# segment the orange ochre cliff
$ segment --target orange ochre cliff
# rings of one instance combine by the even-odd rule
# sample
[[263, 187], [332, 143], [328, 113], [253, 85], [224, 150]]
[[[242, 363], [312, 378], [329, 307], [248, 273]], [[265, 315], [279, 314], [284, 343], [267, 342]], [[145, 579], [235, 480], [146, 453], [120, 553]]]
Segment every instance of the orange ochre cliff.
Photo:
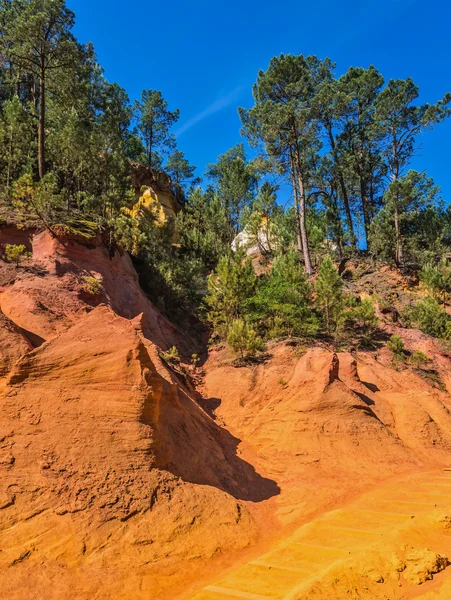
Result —
[[[281, 599], [451, 599], [451, 579], [447, 567], [451, 552], [451, 470], [451, 409], [451, 399], [446, 387], [451, 380], [451, 362], [426, 335], [405, 330], [407, 346], [428, 347], [444, 386], [435, 386], [410, 369], [395, 371], [386, 351], [336, 354], [320, 346], [301, 351], [287, 343], [274, 344], [263, 363], [236, 368], [226, 350], [212, 350], [203, 367], [174, 369], [161, 354], [175, 344], [184, 360], [195, 350], [189, 337], [168, 321], [142, 293], [131, 259], [117, 251], [111, 255], [98, 239], [85, 243], [12, 228], [0, 229], [0, 244], [24, 243], [33, 254], [21, 267], [0, 260], [0, 597], [8, 600], [55, 599], [174, 600]], [[101, 284], [94, 292], [86, 288], [86, 278], [94, 278]], [[388, 332], [405, 333], [393, 324], [385, 324]]]

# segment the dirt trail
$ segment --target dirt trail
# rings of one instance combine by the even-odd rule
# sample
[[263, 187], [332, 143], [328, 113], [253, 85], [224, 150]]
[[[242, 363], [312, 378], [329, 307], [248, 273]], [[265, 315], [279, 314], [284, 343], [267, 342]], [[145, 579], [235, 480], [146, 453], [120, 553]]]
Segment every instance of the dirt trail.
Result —
[[312, 598], [332, 600], [346, 597], [357, 598], [417, 598], [437, 587], [437, 582], [430, 580], [419, 589], [411, 571], [423, 573], [424, 578], [432, 577], [425, 564], [415, 567], [411, 562], [422, 563], [418, 557], [427, 554], [426, 547], [443, 556], [451, 557], [451, 534], [445, 511], [451, 509], [451, 472], [434, 471], [410, 476], [381, 486], [359, 498], [343, 508], [329, 512], [297, 529], [293, 534], [279, 542], [262, 555], [233, 569], [212, 581], [199, 594], [185, 597], [194, 600], [302, 600]]

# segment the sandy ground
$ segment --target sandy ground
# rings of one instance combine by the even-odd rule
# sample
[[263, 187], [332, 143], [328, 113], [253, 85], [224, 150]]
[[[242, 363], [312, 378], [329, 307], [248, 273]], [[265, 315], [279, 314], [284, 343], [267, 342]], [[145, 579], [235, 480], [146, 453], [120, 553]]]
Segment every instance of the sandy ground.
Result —
[[[448, 598], [449, 583], [447, 579], [446, 562], [437, 557], [451, 557], [451, 533], [449, 516], [451, 509], [451, 472], [434, 471], [413, 475], [381, 485], [341, 508], [328, 512], [295, 530], [292, 535], [283, 538], [262, 553], [214, 578], [197, 594], [190, 591], [183, 597], [187, 600], [215, 600], [241, 598], [249, 600], [289, 600], [361, 598], [375, 599]], [[434, 576], [434, 570], [445, 571]]]

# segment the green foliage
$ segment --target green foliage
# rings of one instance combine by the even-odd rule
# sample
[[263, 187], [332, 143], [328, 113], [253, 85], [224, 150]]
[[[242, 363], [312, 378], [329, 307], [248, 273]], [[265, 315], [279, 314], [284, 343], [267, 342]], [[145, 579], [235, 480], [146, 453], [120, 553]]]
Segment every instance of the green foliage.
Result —
[[369, 298], [365, 298], [360, 302], [352, 306], [351, 306], [346, 316], [352, 321], [354, 326], [361, 332], [362, 336], [361, 344], [365, 345], [371, 345], [373, 341], [372, 337], [378, 325], [379, 321], [376, 314], [374, 302]]
[[174, 193], [177, 199], [182, 202], [185, 200], [185, 188], [189, 183], [193, 184], [198, 183], [199, 180], [194, 178], [196, 167], [190, 164], [188, 160], [185, 157], [184, 153], [176, 149], [169, 157], [165, 166], [165, 171], [170, 175], [172, 180]]
[[208, 309], [207, 316], [213, 327], [215, 334], [224, 337], [228, 334], [229, 328], [234, 321], [242, 319], [247, 313], [246, 307], [249, 300], [253, 295], [256, 287], [257, 279], [251, 261], [245, 260], [241, 252], [235, 254], [222, 257], [219, 261], [216, 271], [208, 277], [208, 292], [205, 298], [205, 302]]
[[268, 260], [277, 254], [288, 250], [292, 245], [294, 222], [290, 214], [277, 204], [277, 186], [265, 181], [260, 188], [256, 197], [250, 205], [244, 207], [241, 217], [241, 226], [248, 240], [248, 247], [256, 247], [261, 254]]
[[251, 326], [244, 319], [235, 319], [229, 326], [227, 336], [227, 342], [234, 353], [239, 355], [241, 359], [248, 359], [253, 357], [260, 351], [264, 351], [264, 344], [262, 340]]
[[18, 265], [24, 260], [30, 257], [31, 253], [27, 252], [25, 245], [13, 245], [7, 244], [5, 247], [5, 251], [4, 256], [7, 261], [16, 263]]
[[207, 271], [214, 269], [220, 258], [229, 252], [234, 233], [229, 224], [225, 208], [219, 196], [211, 190], [204, 192], [199, 186], [190, 191], [183, 211], [177, 216], [176, 227], [180, 234], [180, 242], [186, 254], [195, 256], [201, 260]]
[[376, 315], [374, 302], [369, 298], [365, 298], [351, 311], [352, 318], [356, 320], [361, 328], [367, 333], [372, 329], [378, 325], [378, 319]]
[[343, 289], [343, 281], [336, 270], [330, 257], [326, 257], [321, 264], [315, 284], [316, 303], [322, 315], [324, 323], [324, 327], [327, 335], [337, 335], [342, 324], [344, 306]]
[[136, 101], [134, 107], [135, 112], [138, 122], [138, 129], [145, 147], [146, 151], [148, 165], [153, 168], [159, 169], [161, 166], [162, 155], [175, 147], [175, 138], [169, 129], [179, 120], [179, 110], [169, 111], [167, 103], [164, 99], [160, 91], [154, 90], [143, 90], [140, 101]]
[[72, 214], [67, 216], [64, 223], [56, 223], [54, 227], [59, 233], [62, 232], [70, 236], [75, 239], [80, 239], [86, 241], [93, 240], [101, 231], [99, 223], [85, 219], [82, 215], [78, 217], [75, 213]]
[[451, 333], [451, 323], [450, 318], [446, 312], [441, 307], [437, 300], [431, 296], [427, 296], [423, 301], [418, 302], [411, 312], [411, 316], [414, 323], [424, 332], [438, 338], [449, 338]]
[[180, 356], [178, 350], [175, 346], [172, 346], [169, 350], [165, 352], [161, 352], [161, 357], [167, 362], [172, 364], [176, 364], [180, 363]]
[[430, 358], [424, 353], [421, 351], [416, 350], [418, 351], [413, 352], [411, 356], [410, 357], [410, 363], [414, 368], [419, 369], [420, 369], [426, 365], [430, 362]]
[[142, 263], [141, 283], [154, 303], [171, 318], [183, 325], [188, 315], [196, 315], [206, 286], [206, 277], [205, 266], [199, 256], [194, 253], [186, 253], [184, 249], [172, 244], [173, 234], [173, 222], [168, 222], [163, 228], [150, 223], [142, 223], [143, 230], [141, 248], [135, 252], [139, 257], [138, 268]]
[[43, 177], [40, 181], [34, 182], [30, 174], [25, 174], [14, 182], [12, 189], [12, 205], [16, 212], [18, 222], [24, 226], [32, 225], [36, 222], [50, 230], [50, 224], [56, 220], [56, 216], [63, 205], [61, 196], [58, 192], [58, 188], [55, 176], [49, 173]]
[[270, 274], [266, 276], [259, 282], [256, 293], [248, 303], [249, 317], [253, 322], [257, 322], [264, 331], [267, 338], [302, 336], [313, 336], [318, 332], [320, 325], [319, 320], [313, 309], [312, 302], [312, 290], [299, 260], [298, 252], [292, 251], [285, 255], [279, 256], [275, 259]]
[[95, 277], [91, 276], [83, 276], [81, 282], [81, 287], [80, 285], [82, 291], [90, 296], [96, 296], [100, 295], [103, 291], [103, 287], [101, 282]]
[[392, 352], [394, 361], [405, 362], [406, 358], [406, 353], [404, 343], [402, 339], [398, 334], [392, 335], [387, 343], [387, 348]]
[[445, 259], [442, 262], [436, 265], [429, 263], [422, 268], [419, 275], [421, 282], [431, 296], [432, 295], [435, 299], [440, 300], [444, 303], [447, 302], [449, 294], [451, 293], [451, 267]]
[[440, 251], [442, 243], [440, 225], [434, 221], [442, 211], [442, 202], [438, 187], [434, 184], [433, 180], [416, 171], [409, 171], [405, 176], [391, 182], [384, 195], [384, 206], [375, 219], [372, 226], [370, 238], [372, 251], [386, 259], [398, 262], [421, 259], [425, 249]]
[[249, 204], [253, 198], [257, 183], [258, 177], [257, 171], [254, 164], [247, 161], [243, 144], [238, 144], [219, 157], [216, 163], [208, 165], [207, 170], [207, 175], [214, 183], [216, 192], [224, 204], [227, 218], [230, 226], [237, 234], [241, 218], [242, 212], [245, 206]]

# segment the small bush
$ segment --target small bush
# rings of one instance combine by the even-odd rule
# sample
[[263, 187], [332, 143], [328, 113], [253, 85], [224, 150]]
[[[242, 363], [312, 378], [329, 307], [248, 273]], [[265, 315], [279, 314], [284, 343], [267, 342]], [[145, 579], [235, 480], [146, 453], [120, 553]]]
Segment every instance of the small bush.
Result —
[[446, 338], [449, 334], [450, 328], [449, 323], [450, 319], [446, 312], [441, 308], [439, 302], [434, 298], [428, 295], [424, 300], [420, 302], [412, 309], [411, 314], [413, 320], [423, 332], [438, 338]]
[[197, 366], [200, 361], [200, 359], [198, 355], [196, 354], [192, 354], [191, 361], [193, 367], [197, 367]]
[[243, 359], [254, 357], [258, 351], [264, 350], [264, 344], [262, 340], [251, 326], [242, 319], [236, 319], [230, 326], [228, 331], [227, 342], [231, 349]]
[[393, 360], [398, 361], [405, 362], [406, 358], [405, 353], [405, 348], [404, 343], [402, 339], [399, 335], [393, 334], [387, 343], [387, 347], [393, 354]]
[[362, 329], [366, 335], [369, 335], [372, 330], [378, 325], [378, 319], [376, 315], [374, 302], [369, 298], [364, 298], [359, 305], [358, 303], [352, 310], [352, 317]]
[[421, 351], [416, 351], [411, 355], [410, 360], [410, 362], [413, 367], [417, 369], [419, 369], [423, 367], [430, 362], [429, 358], [426, 354]]
[[167, 352], [163, 352], [162, 351], [161, 356], [166, 362], [173, 363], [180, 363], [180, 356], [178, 350], [175, 346], [172, 346]]
[[103, 290], [103, 287], [100, 281], [96, 277], [90, 276], [85, 276], [82, 280], [81, 289], [87, 294], [91, 296], [97, 296], [101, 294]]
[[30, 257], [31, 253], [27, 252], [25, 245], [9, 245], [9, 244], [5, 246], [5, 253], [4, 255], [7, 261], [16, 263], [16, 265], [19, 265], [21, 261]]
[[354, 326], [357, 327], [361, 335], [360, 345], [369, 346], [373, 344], [373, 336], [378, 325], [379, 321], [376, 314], [374, 302], [369, 298], [365, 298], [360, 302], [352, 301], [348, 301], [350, 308], [349, 313], [349, 317]]

